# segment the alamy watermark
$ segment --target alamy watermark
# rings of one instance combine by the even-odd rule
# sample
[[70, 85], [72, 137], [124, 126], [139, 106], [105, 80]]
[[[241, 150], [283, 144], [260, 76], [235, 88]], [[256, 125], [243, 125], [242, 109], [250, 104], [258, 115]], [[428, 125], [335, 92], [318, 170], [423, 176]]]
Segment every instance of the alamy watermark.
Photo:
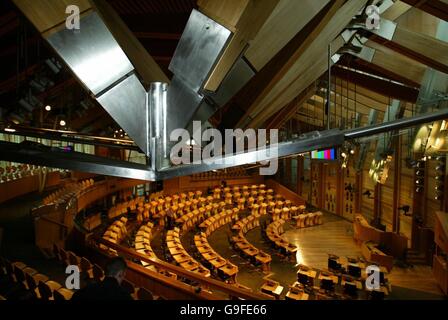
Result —
[[380, 273], [380, 269], [378, 266], [374, 265], [368, 265], [366, 269], [366, 273], [367, 277], [365, 281], [365, 286], [367, 290], [379, 290], [380, 288], [381, 282]]
[[76, 5], [67, 5], [65, 13], [68, 14], [68, 15], [65, 21], [66, 28], [69, 30], [75, 30], [79, 31], [80, 29], [80, 10], [78, 6]]
[[78, 266], [76, 265], [68, 265], [66, 268], [65, 273], [68, 274], [65, 283], [66, 288], [72, 290], [79, 290], [80, 288], [80, 271]]
[[381, 21], [379, 7], [375, 5], [369, 5], [366, 9], [366, 16], [367, 14], [366, 23], [366, 28], [369, 30], [379, 30], [380, 28], [380, 19]]
[[[278, 129], [273, 129], [269, 130], [269, 140], [266, 129], [247, 129], [244, 131], [241, 129], [225, 129], [224, 140], [219, 130], [211, 128], [202, 131], [201, 125], [201, 121], [193, 121], [193, 137], [191, 137], [189, 132], [185, 129], [176, 129], [171, 132], [169, 138], [171, 142], [178, 142], [171, 148], [170, 159], [174, 165], [187, 164], [199, 164], [203, 163], [209, 165], [215, 164], [220, 165], [236, 166], [238, 165], [258, 162], [267, 167], [260, 167], [260, 175], [272, 175], [276, 173], [278, 168]], [[223, 142], [225, 142], [225, 153], [223, 153]], [[203, 142], [209, 143], [203, 147]]]

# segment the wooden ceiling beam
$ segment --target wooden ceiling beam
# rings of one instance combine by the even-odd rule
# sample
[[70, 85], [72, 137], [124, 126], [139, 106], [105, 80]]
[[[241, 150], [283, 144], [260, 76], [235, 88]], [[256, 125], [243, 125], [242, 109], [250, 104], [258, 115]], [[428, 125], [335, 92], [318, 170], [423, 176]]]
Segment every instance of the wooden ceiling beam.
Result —
[[342, 79], [348, 81], [355, 83], [359, 86], [384, 95], [387, 96], [404, 101], [415, 103], [418, 97], [419, 91], [415, 88], [410, 87], [397, 84], [390, 81], [381, 79], [347, 69], [342, 67], [336, 64], [332, 69], [332, 73], [333, 75]]
[[442, 72], [448, 73], [448, 43], [429, 36], [424, 34], [412, 31], [397, 25], [393, 38], [390, 41], [376, 35], [371, 36], [370, 39], [371, 40], [405, 56]]
[[296, 114], [297, 108], [298, 108], [315, 94], [315, 86], [311, 85], [298, 96], [294, 100], [284, 107], [277, 113], [274, 115], [267, 121], [266, 128], [267, 129], [279, 128]]
[[[248, 53], [255, 48], [259, 48], [255, 52], [265, 52], [269, 49], [269, 54], [257, 58], [261, 67], [257, 74], [223, 107], [208, 120], [220, 129], [231, 128], [239, 126], [237, 122], [241, 119], [248, 116], [246, 113], [250, 106], [269, 83], [274, 76], [288, 61], [317, 26], [327, 13], [332, 4], [329, 4], [323, 9], [312, 15], [313, 10], [307, 11], [311, 16], [304, 16], [310, 19], [302, 29], [295, 30], [289, 26], [301, 27], [303, 23], [297, 24], [295, 14], [293, 19], [286, 20], [284, 10], [299, 2], [295, 0], [284, 0], [277, 6], [275, 11], [263, 28], [252, 43], [245, 56], [248, 60]], [[262, 43], [256, 40], [262, 35], [265, 35], [266, 25], [272, 27], [273, 35], [268, 33], [269, 37], [264, 37], [268, 40], [273, 40], [273, 47], [260, 49]], [[273, 32], [281, 27], [286, 27], [285, 32]], [[288, 42], [284, 47], [278, 48], [284, 41]], [[281, 21], [290, 22], [290, 24], [283, 25]], [[293, 11], [289, 10], [289, 15], [292, 15]], [[275, 55], [272, 59], [270, 57], [271, 53]], [[291, 39], [287, 40], [291, 34], [293, 34]], [[249, 62], [253, 65], [254, 61], [253, 59]], [[266, 61], [266, 65], [262, 64]], [[279, 9], [280, 4], [282, 9]], [[280, 51], [276, 52], [277, 48]]]
[[423, 3], [418, 0], [401, 0], [404, 2], [408, 4], [426, 12], [443, 20], [448, 21], [448, 4], [446, 1], [440, 0], [430, 0]]
[[262, 125], [278, 108], [292, 100], [298, 93], [302, 91], [321, 76], [327, 69], [327, 52], [328, 44], [333, 42], [332, 50], [335, 52], [343, 45], [343, 40], [337, 37], [350, 21], [368, 1], [364, 0], [350, 0], [344, 3], [339, 1], [331, 1], [331, 7], [324, 19], [321, 20], [317, 28], [313, 30], [288, 62], [272, 79], [269, 84], [256, 100], [251, 106], [248, 112], [252, 120], [245, 126], [256, 128]]
[[366, 46], [376, 50], [375, 51], [373, 58], [370, 62], [378, 66], [402, 77], [408, 80], [416, 83], [419, 88], [426, 70], [426, 66], [418, 62], [392, 50], [389, 48], [370, 40], [366, 42]]
[[212, 0], [199, 0], [198, 5], [200, 10], [207, 15], [218, 22], [222, 22], [224, 26], [233, 31], [232, 37], [206, 82], [204, 88], [209, 91], [215, 92], [236, 61], [247, 47], [249, 43], [256, 35], [273, 11], [280, 0], [266, 0], [262, 1], [256, 0], [232, 1]]

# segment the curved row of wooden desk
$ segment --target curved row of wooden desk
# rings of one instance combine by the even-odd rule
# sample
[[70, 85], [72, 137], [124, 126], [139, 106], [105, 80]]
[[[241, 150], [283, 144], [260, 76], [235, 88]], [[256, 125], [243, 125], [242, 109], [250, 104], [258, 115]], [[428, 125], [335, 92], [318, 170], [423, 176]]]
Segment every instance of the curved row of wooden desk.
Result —
[[259, 220], [261, 216], [268, 213], [261, 214], [255, 210], [252, 214], [238, 221], [232, 226], [232, 230], [238, 232], [237, 235], [233, 236], [231, 240], [233, 248], [238, 251], [245, 258], [249, 259], [250, 262], [255, 265], [261, 265], [263, 272], [270, 272], [270, 263], [272, 260], [271, 256], [263, 251], [252, 244], [246, 239], [245, 234], [249, 231], [255, 228], [260, 226], [260, 220]]
[[208, 236], [212, 234], [216, 230], [227, 224], [238, 219], [239, 208], [236, 208], [223, 210], [219, 213], [206, 219], [200, 226], [201, 230], [200, 234], [195, 234], [194, 241], [195, 245], [198, 251], [201, 255], [207, 267], [217, 274], [222, 279], [229, 283], [236, 283], [236, 277], [239, 270], [238, 267], [218, 254], [210, 245], [208, 241]]

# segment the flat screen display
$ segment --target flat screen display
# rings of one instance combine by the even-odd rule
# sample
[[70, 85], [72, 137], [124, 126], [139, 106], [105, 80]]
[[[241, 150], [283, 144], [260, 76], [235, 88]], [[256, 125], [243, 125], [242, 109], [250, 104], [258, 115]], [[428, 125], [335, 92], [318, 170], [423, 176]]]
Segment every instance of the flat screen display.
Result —
[[334, 148], [330, 148], [332, 149], [320, 150], [316, 150], [311, 152], [311, 159], [326, 160], [336, 160], [336, 149]]

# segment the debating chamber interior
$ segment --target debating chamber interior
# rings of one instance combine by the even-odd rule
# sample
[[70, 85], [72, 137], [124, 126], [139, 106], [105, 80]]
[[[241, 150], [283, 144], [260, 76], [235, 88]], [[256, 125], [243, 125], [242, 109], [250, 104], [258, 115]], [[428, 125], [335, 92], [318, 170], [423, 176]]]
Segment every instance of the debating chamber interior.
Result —
[[448, 291], [448, 0], [1, 0], [0, 5], [0, 263], [0, 300], [10, 301], [107, 299], [152, 300], [447, 300]]

